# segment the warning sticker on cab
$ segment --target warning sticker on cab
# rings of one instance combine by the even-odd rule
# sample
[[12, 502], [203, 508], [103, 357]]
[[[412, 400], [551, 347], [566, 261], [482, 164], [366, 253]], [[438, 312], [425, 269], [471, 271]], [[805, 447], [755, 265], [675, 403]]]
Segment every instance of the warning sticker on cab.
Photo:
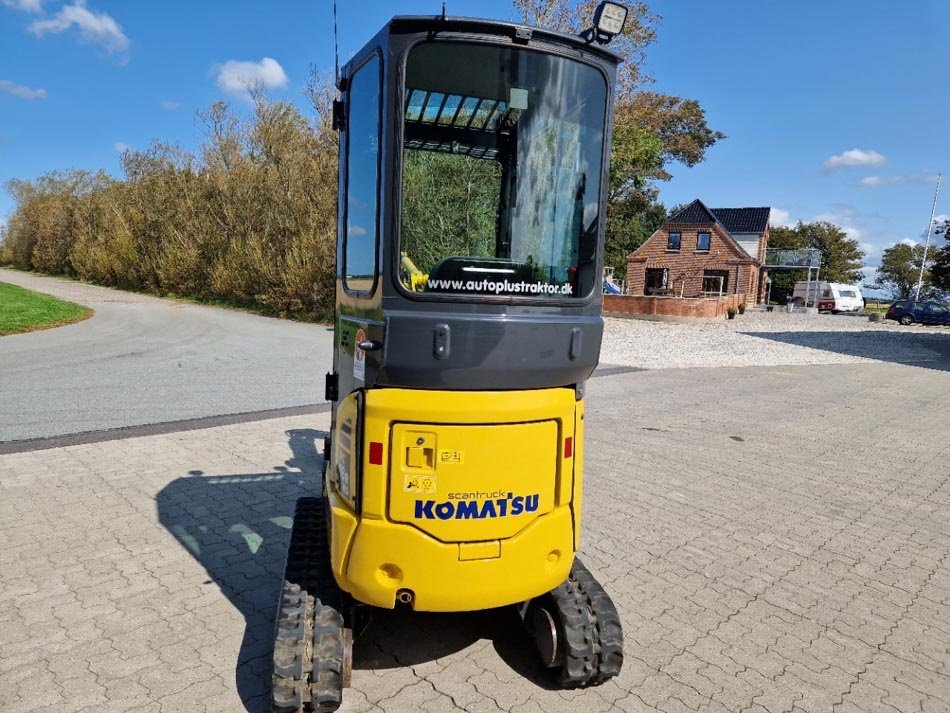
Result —
[[404, 488], [405, 492], [430, 493], [436, 492], [437, 488], [437, 477], [429, 475], [405, 475]]
[[365, 363], [366, 355], [365, 351], [358, 346], [361, 343], [366, 339], [365, 331], [360, 327], [356, 333], [354, 338], [355, 342], [353, 368], [353, 376], [354, 380], [365, 381]]
[[443, 450], [439, 452], [439, 463], [448, 464], [461, 464], [463, 461], [463, 452], [459, 450]]

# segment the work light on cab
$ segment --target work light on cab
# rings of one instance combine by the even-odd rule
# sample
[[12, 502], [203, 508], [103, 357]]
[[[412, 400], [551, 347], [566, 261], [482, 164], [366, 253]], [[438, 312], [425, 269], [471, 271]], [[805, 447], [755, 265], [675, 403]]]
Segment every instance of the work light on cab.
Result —
[[603, 44], [607, 43], [617, 35], [622, 33], [629, 10], [622, 4], [607, 2], [601, 2], [596, 9], [594, 19], [594, 28], [597, 34], [597, 41]]

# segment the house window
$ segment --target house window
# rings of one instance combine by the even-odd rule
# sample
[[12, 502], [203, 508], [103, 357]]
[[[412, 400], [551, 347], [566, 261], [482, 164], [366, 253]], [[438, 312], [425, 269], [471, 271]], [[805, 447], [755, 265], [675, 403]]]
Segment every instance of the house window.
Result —
[[710, 252], [711, 236], [710, 232], [699, 232], [697, 235], [696, 251], [701, 252]]
[[645, 274], [645, 285], [644, 294], [654, 294], [667, 291], [668, 285], [668, 269], [664, 268], [647, 268]]
[[702, 292], [714, 294], [727, 294], [728, 288], [729, 272], [724, 270], [705, 270], [703, 273]]
[[681, 232], [671, 232], [668, 236], [668, 242], [667, 251], [679, 251], [681, 242]]

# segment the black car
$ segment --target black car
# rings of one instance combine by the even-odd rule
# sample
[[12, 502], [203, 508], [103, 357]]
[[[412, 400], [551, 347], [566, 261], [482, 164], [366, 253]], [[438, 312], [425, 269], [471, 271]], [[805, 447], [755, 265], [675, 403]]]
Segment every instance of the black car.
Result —
[[891, 304], [884, 319], [894, 319], [904, 326], [916, 323], [935, 325], [950, 325], [950, 307], [937, 301], [899, 300]]

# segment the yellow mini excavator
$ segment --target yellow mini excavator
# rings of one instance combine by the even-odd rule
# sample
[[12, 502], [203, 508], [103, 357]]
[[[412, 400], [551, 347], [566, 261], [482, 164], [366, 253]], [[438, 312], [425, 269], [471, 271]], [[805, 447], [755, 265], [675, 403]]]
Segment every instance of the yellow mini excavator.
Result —
[[580, 543], [585, 382], [597, 365], [602, 334], [602, 259], [614, 84], [619, 58], [603, 46], [624, 27], [626, 8], [606, 1], [598, 7], [592, 28], [579, 37], [493, 20], [441, 17], [395, 17], [342, 69], [333, 120], [340, 137], [335, 350], [325, 394], [332, 405], [332, 426], [325, 444], [322, 495], [298, 500], [276, 622], [272, 706], [274, 711], [333, 711], [340, 705], [351, 670], [352, 622], [360, 607], [405, 607], [424, 612], [459, 612], [515, 605], [556, 683], [566, 688], [598, 684], [618, 674], [623, 659], [621, 621], [608, 595], [576, 556]]

